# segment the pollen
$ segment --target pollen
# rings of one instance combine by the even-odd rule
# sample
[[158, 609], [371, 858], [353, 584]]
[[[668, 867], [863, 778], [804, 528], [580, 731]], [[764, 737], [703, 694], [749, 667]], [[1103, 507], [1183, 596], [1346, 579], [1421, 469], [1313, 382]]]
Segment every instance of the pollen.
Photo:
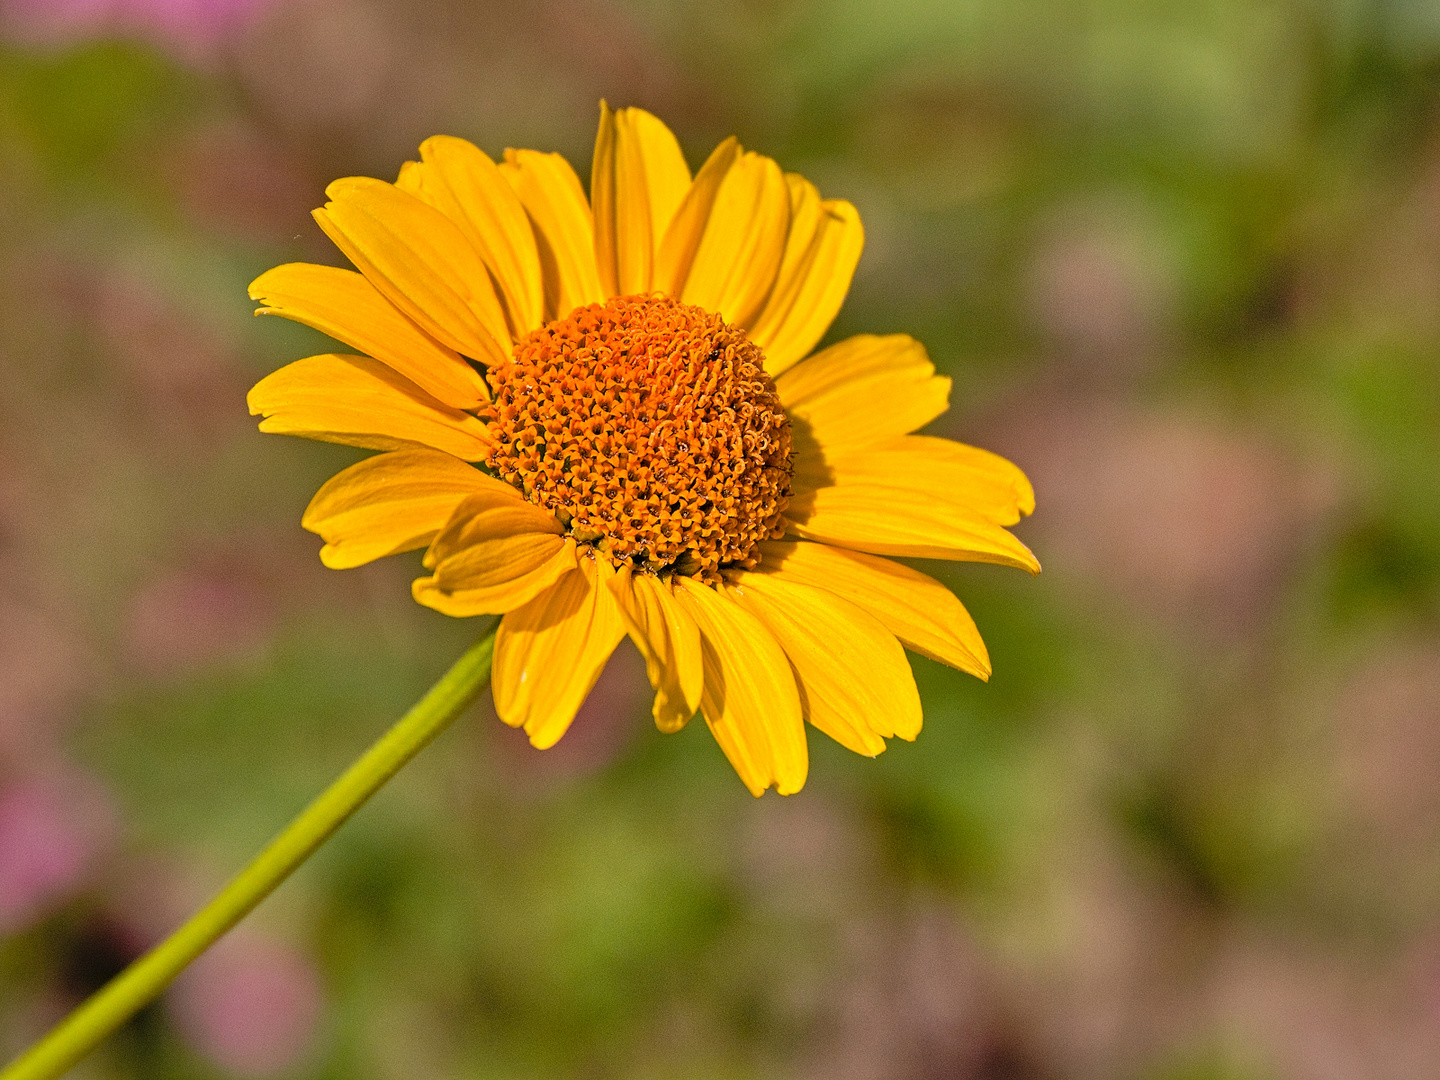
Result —
[[782, 516], [791, 494], [790, 425], [760, 350], [741, 329], [726, 324], [719, 315], [658, 295], [617, 297], [584, 307], [519, 339], [510, 359], [487, 372], [494, 399], [487, 412], [494, 445], [487, 462], [495, 473], [557, 516], [575, 538], [639, 569], [676, 572], [715, 582], [720, 568], [757, 566], [759, 542], [784, 535]]

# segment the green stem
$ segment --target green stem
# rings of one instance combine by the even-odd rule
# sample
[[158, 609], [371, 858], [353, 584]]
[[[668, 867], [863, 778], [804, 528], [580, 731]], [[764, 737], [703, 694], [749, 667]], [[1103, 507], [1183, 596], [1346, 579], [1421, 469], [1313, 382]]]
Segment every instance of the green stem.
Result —
[[463, 711], [488, 683], [494, 642], [493, 631], [466, 652], [416, 705], [269, 843], [267, 847], [219, 893], [166, 940], [138, 960], [91, 997], [0, 1074], [0, 1080], [54, 1080], [162, 992], [181, 971], [276, 888], [389, 779]]

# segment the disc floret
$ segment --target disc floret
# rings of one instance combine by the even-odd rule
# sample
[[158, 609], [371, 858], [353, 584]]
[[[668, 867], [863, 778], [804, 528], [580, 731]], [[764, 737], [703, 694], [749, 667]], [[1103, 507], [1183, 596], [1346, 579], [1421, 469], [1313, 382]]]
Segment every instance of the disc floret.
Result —
[[577, 539], [643, 570], [679, 572], [717, 581], [720, 566], [754, 567], [759, 542], [783, 536], [782, 515], [791, 495], [790, 425], [758, 348], [742, 330], [726, 324], [720, 316], [661, 295], [617, 297], [578, 309], [519, 340], [509, 361], [491, 368], [487, 375], [495, 397], [489, 414], [494, 447], [487, 462], [499, 477], [520, 488], [527, 498], [555, 514]]

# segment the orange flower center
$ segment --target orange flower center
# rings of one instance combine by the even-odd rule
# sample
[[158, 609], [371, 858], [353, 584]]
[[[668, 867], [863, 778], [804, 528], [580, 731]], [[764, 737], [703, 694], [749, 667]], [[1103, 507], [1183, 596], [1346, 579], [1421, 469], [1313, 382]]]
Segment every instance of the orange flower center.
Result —
[[781, 516], [790, 498], [790, 425], [757, 346], [719, 316], [664, 296], [623, 296], [578, 309], [519, 340], [509, 361], [490, 368], [492, 451], [487, 463], [501, 477], [567, 524], [573, 536], [641, 569], [668, 570], [716, 581], [721, 565], [755, 566], [758, 542], [783, 535]]
[[642, 569], [669, 570], [714, 580], [721, 565], [756, 566], [756, 544], [783, 535], [780, 518], [791, 495], [791, 424], [765, 368], [765, 357], [745, 333], [704, 309], [658, 296], [618, 298], [580, 308], [520, 339], [510, 360], [490, 368], [491, 469], [569, 526], [571, 535]]

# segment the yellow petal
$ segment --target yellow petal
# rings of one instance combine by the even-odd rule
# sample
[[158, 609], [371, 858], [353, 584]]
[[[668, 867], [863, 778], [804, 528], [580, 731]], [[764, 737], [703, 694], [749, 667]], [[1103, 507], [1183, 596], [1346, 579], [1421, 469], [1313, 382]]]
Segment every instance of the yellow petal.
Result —
[[937, 375], [922, 344], [907, 335], [858, 335], [821, 351], [776, 379], [776, 389], [793, 422], [792, 432], [797, 456], [822, 445], [829, 451], [862, 446], [887, 437], [912, 432], [939, 416], [948, 406], [951, 379]]
[[358, 566], [381, 557], [425, 546], [433, 539], [465, 497], [492, 479], [456, 457], [428, 449], [413, 449], [375, 455], [347, 468], [326, 482], [312, 499], [302, 519], [303, 527], [320, 535], [326, 542], [319, 555], [326, 566], [338, 569]]
[[401, 190], [418, 197], [423, 197], [424, 176], [426, 171], [418, 161], [404, 161], [401, 166], [394, 185]]
[[824, 335], [844, 302], [864, 244], [863, 226], [854, 205], [842, 200], [821, 201], [814, 186], [795, 174], [787, 174], [791, 204], [791, 225], [775, 286], [749, 333], [765, 352], [767, 371], [776, 376], [804, 358]]
[[424, 561], [427, 568], [433, 568], [443, 561], [477, 543], [523, 533], [561, 534], [564, 528], [548, 511], [525, 501], [517, 489], [493, 477], [485, 476], [486, 484], [477, 488], [458, 504], [427, 552]]
[[464, 355], [491, 365], [507, 358], [512, 344], [502, 307], [483, 261], [454, 222], [418, 197], [395, 186], [372, 178], [355, 177], [334, 181], [326, 190], [331, 201], [313, 213], [321, 228], [378, 290], [429, 334]]
[[833, 459], [826, 455], [796, 455], [793, 497], [786, 511], [792, 534], [876, 554], [1001, 563], [1039, 573], [1040, 566], [1029, 549], [1001, 526], [1012, 523], [1034, 503], [1028, 484], [1018, 469], [996, 455], [947, 440], [916, 436], [900, 436]]
[[923, 436], [901, 435], [884, 438], [858, 449], [849, 446], [806, 448], [795, 453], [793, 482], [797, 494], [813, 487], [858, 485], [912, 490], [934, 498], [951, 513], [977, 517], [997, 525], [1009, 526], [1034, 510], [1034, 491], [1024, 473], [1011, 462], [993, 453], [948, 439]]
[[942, 583], [918, 571], [882, 557], [816, 543], [790, 541], [761, 543], [761, 574], [771, 574], [788, 581], [818, 587], [854, 603], [876, 617], [903, 644], [918, 653], [987, 680], [992, 670], [988, 653], [972, 618], [958, 599]]
[[661, 121], [649, 113], [633, 107], [612, 111], [603, 100], [591, 176], [591, 203], [594, 214], [596, 258], [601, 286], [607, 295], [630, 295], [650, 292], [655, 251], [690, 184], [690, 173], [675, 137]]
[[699, 627], [674, 597], [671, 585], [649, 574], [634, 576], [628, 564], [608, 576], [606, 582], [614, 594], [629, 635], [645, 659], [648, 679], [656, 692], [652, 712], [658, 728], [667, 733], [680, 730], [698, 710], [704, 681]]
[[428, 176], [422, 182], [422, 196], [460, 226], [498, 285], [511, 334], [517, 337], [539, 327], [543, 321], [543, 282], [534, 233], [518, 196], [490, 157], [469, 141], [451, 136], [433, 136], [419, 147]]
[[748, 331], [752, 339], [766, 350], [768, 371], [772, 362], [771, 353], [776, 332], [784, 321], [784, 316], [793, 305], [796, 290], [806, 279], [808, 268], [818, 251], [816, 242], [823, 233], [827, 217], [816, 187], [798, 173], [784, 173], [790, 201], [790, 225], [780, 268], [774, 288], [764, 307]]
[[443, 404], [381, 362], [367, 357], [326, 354], [296, 361], [260, 380], [246, 397], [252, 415], [264, 414], [259, 430], [383, 450], [425, 445], [470, 462], [484, 459], [489, 448], [487, 427], [473, 416]]
[[526, 532], [481, 540], [440, 562], [432, 576], [414, 580], [411, 593], [419, 603], [454, 617], [507, 613], [527, 604], [576, 568], [575, 542], [552, 534]]
[[610, 590], [600, 584], [593, 560], [582, 557], [579, 566], [533, 600], [505, 615], [497, 635], [492, 683], [497, 713], [508, 725], [524, 728], [534, 746], [543, 749], [553, 745], [564, 733], [626, 631]]
[[730, 324], [748, 328], [770, 295], [783, 257], [790, 219], [790, 198], [783, 174], [774, 160], [747, 151], [728, 170], [716, 194], [679, 299], [720, 314]]
[[249, 296], [263, 305], [255, 314], [274, 314], [301, 322], [385, 363], [446, 404], [468, 410], [490, 399], [485, 379], [456, 353], [427, 334], [398, 311], [362, 274], [334, 267], [300, 263], [278, 266], [257, 278], [249, 287]]
[[773, 574], [738, 573], [730, 591], [740, 605], [758, 616], [780, 643], [796, 672], [805, 719], [846, 747], [872, 757], [885, 750], [884, 736], [913, 740], [921, 728], [921, 704], [912, 673], [900, 642], [874, 617], [856, 605], [832, 593]]
[[660, 241], [652, 277], [652, 288], [678, 298], [681, 296], [720, 189], [732, 167], [741, 156], [741, 147], [733, 136], [718, 145], [698, 172]]
[[[617, 161], [618, 155], [615, 115], [603, 98], [600, 104], [600, 119], [593, 154], [590, 187], [590, 202], [593, 216], [595, 254], [601, 288], [607, 296], [620, 294], [619, 280], [623, 277], [627, 282], [650, 275], [649, 215], [643, 184], [643, 165], [639, 178], [632, 175], [633, 160]], [[639, 243], [627, 243], [624, 253], [626, 264], [622, 273], [620, 236], [623, 232], [627, 241], [644, 238], [643, 251]], [[627, 291], [643, 292], [643, 287]]]
[[785, 512], [793, 535], [881, 555], [997, 563], [1039, 573], [1040, 565], [1026, 546], [1001, 527], [977, 515], [962, 502], [957, 505], [949, 492], [909, 484], [840, 484], [797, 495]]
[[747, 787], [757, 797], [773, 784], [780, 794], [791, 794], [802, 788], [808, 771], [808, 756], [797, 684], [784, 651], [762, 623], [730, 598], [688, 577], [676, 577], [675, 597], [692, 616], [701, 629], [704, 678], [701, 707], [713, 735]]
[[655, 257], [670, 224], [684, 201], [692, 182], [691, 172], [676, 138], [666, 125], [652, 114], [637, 108], [622, 110], [628, 120], [628, 128], [622, 123], [620, 130], [622, 141], [636, 145], [643, 159], [651, 219], [650, 232]]
[[575, 308], [604, 300], [595, 261], [592, 212], [576, 174], [567, 161], [559, 154], [507, 149], [499, 170], [514, 189], [534, 227], [543, 278], [546, 322], [567, 315]]

